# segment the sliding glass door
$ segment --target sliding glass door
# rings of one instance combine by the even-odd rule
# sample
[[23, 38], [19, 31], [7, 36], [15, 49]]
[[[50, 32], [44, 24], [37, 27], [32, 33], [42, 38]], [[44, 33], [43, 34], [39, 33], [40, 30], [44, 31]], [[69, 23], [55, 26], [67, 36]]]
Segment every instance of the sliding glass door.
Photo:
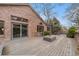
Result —
[[13, 36], [12, 34], [13, 38], [15, 38], [26, 37], [27, 35], [28, 30], [27, 32], [28, 27], [27, 29], [27, 24], [13, 24], [12, 30], [13, 32]]

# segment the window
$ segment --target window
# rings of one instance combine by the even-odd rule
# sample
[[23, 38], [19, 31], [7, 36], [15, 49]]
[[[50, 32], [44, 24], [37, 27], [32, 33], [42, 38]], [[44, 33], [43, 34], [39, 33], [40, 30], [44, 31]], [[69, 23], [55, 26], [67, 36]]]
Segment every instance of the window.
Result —
[[23, 19], [21, 17], [17, 17], [17, 20], [15, 21], [21, 21]]
[[37, 32], [43, 32], [44, 30], [44, 26], [37, 25]]
[[23, 18], [22, 21], [23, 22], [28, 22], [28, 19]]
[[3, 35], [4, 33], [4, 21], [0, 21], [0, 35]]
[[15, 20], [16, 22], [17, 18], [18, 17], [13, 16], [11, 16], [11, 20]]
[[11, 16], [11, 19], [16, 21], [27, 22], [28, 22], [28, 19], [27, 19], [20, 17], [15, 16]]

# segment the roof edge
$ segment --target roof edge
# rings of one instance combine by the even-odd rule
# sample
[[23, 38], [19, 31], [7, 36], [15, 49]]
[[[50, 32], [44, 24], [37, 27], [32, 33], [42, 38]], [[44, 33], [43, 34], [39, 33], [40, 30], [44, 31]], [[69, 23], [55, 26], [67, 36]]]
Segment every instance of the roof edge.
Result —
[[28, 5], [37, 16], [38, 17], [39, 17], [41, 21], [44, 21], [42, 22], [46, 25], [48, 24], [43, 20], [41, 16], [37, 14], [37, 12], [33, 9], [31, 5], [30, 4]]

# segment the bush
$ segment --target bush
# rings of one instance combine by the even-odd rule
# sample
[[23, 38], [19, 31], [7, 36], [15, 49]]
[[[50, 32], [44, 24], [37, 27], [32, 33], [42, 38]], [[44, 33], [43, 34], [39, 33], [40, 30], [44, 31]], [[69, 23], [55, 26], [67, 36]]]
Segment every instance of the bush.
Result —
[[50, 35], [50, 31], [44, 31], [43, 35], [46, 36], [46, 35]]
[[74, 27], [72, 27], [68, 30], [67, 37], [72, 38], [74, 38], [76, 32], [76, 28]]

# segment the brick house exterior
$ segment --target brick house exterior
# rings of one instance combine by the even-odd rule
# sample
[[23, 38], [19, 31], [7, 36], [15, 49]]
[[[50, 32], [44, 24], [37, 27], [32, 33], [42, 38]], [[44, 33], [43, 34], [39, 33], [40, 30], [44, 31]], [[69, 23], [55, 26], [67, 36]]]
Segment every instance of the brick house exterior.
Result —
[[[29, 4], [0, 4], [0, 23], [1, 21], [0, 26], [1, 24], [0, 28], [1, 26], [0, 31], [1, 31], [0, 36], [0, 40], [10, 40], [14, 37], [22, 38], [23, 37], [34, 37], [38, 35], [36, 34], [40, 33], [38, 31], [40, 28], [37, 30], [38, 25], [40, 25], [42, 27], [43, 31], [47, 31], [47, 27], [46, 24], [42, 19], [32, 8]], [[27, 35], [26, 33], [27, 31]]]

